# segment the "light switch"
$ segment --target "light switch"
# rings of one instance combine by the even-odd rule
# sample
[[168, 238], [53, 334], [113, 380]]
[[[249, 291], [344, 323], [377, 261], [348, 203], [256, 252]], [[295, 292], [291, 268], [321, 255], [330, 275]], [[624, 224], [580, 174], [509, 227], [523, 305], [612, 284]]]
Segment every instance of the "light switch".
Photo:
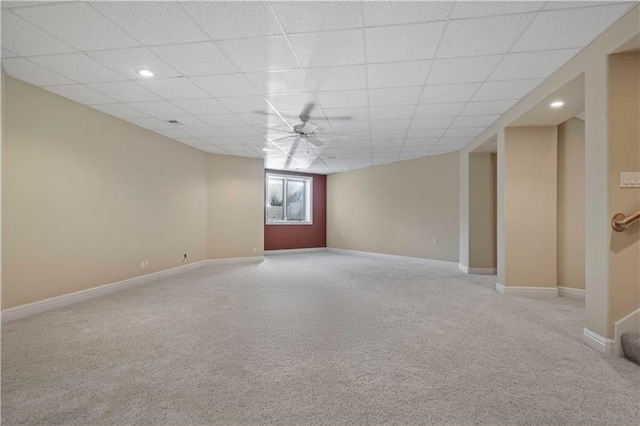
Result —
[[620, 188], [640, 188], [640, 172], [620, 172]]

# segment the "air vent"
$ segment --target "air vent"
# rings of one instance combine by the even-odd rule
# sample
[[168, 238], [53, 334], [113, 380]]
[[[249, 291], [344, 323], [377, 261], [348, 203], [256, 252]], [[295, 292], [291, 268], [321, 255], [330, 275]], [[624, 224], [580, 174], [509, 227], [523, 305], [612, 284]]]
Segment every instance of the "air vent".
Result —
[[167, 120], [168, 123], [175, 125], [181, 126], [183, 124], [181, 123], [177, 120]]

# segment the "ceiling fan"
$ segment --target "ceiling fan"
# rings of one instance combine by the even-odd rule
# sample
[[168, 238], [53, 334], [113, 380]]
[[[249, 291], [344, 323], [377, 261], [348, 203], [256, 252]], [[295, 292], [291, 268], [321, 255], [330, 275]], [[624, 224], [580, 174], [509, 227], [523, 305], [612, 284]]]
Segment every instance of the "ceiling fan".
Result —
[[[310, 117], [311, 112], [316, 105], [313, 103], [308, 103], [300, 114], [299, 117], [301, 123], [291, 126], [289, 122], [277, 112], [277, 114], [288, 126], [291, 130], [285, 130], [277, 128], [263, 127], [261, 128], [284, 133], [289, 133], [289, 135], [272, 140], [269, 142], [274, 142], [284, 140], [290, 138], [298, 138], [308, 145], [310, 143], [316, 147], [324, 147], [326, 143], [319, 138], [331, 138], [348, 139], [349, 137], [345, 135], [339, 135], [331, 133], [319, 133], [315, 131], [319, 126], [308, 121]], [[348, 117], [335, 117], [338, 119], [348, 119]]]

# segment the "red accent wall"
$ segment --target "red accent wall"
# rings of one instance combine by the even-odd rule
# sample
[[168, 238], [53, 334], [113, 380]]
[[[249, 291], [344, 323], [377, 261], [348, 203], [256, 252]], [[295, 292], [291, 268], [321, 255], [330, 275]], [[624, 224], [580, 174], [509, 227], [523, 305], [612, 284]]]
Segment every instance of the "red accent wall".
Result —
[[269, 250], [292, 249], [326, 247], [326, 175], [290, 172], [275, 170], [270, 170], [266, 169], [264, 173], [272, 173], [313, 177], [313, 186], [312, 190], [313, 194], [313, 225], [266, 225], [266, 216], [264, 220], [264, 241], [265, 243], [264, 250]]

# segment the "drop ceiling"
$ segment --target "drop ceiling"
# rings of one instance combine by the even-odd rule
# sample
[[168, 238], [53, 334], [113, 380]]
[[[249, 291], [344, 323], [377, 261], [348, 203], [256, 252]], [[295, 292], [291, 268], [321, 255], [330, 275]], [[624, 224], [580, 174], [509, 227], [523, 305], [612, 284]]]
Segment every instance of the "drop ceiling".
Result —
[[[2, 67], [8, 75], [207, 152], [264, 159], [267, 167], [327, 174], [459, 150], [633, 7], [637, 2], [128, 2], [24, 2], [2, 1]], [[314, 104], [309, 121], [319, 126], [317, 132], [349, 136], [324, 138], [322, 148], [290, 138], [282, 140], [285, 130], [300, 122], [299, 113], [310, 103]], [[154, 71], [154, 78], [145, 78], [136, 73], [140, 68]]]

